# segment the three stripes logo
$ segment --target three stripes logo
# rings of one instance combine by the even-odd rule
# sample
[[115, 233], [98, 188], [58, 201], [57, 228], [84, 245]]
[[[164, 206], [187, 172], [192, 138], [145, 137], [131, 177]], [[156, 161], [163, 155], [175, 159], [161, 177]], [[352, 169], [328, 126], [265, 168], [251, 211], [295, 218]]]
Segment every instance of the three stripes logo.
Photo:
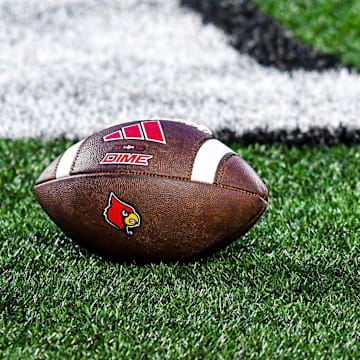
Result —
[[114, 141], [123, 139], [127, 139], [142, 140], [166, 144], [166, 140], [160, 121], [145, 121], [138, 124], [125, 126], [118, 130], [114, 132], [103, 137], [103, 140], [107, 142], [110, 141]]

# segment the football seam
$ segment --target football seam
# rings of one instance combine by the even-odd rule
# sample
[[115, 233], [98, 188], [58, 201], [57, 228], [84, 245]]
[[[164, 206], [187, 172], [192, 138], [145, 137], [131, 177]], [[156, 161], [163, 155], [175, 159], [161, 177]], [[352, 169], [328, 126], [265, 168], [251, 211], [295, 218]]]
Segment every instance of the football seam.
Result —
[[216, 178], [215, 183], [221, 183], [222, 180], [224, 175], [226, 166], [230, 158], [237, 155], [238, 154], [230, 153], [226, 155], [225, 155], [221, 161], [222, 161], [221, 168], [218, 173], [217, 180]]
[[54, 170], [55, 170], [54, 175], [55, 179], [56, 178], [57, 170], [59, 166], [59, 165], [64, 153], [62, 153], [59, 157]]
[[84, 145], [86, 141], [90, 138], [92, 138], [90, 137], [92, 136], [88, 137], [84, 139], [83, 139], [81, 144], [77, 150], [76, 154], [71, 165], [70, 171], [71, 176], [72, 175], [71, 172], [72, 173], [75, 167], [76, 162], [80, 154], [80, 152]]
[[178, 176], [161, 174], [156, 174], [145, 172], [140, 171], [122, 170], [124, 171], [119, 171], [105, 172], [103, 171], [87, 173], [79, 173], [71, 174], [70, 176], [61, 178], [44, 181], [40, 183], [36, 184], [36, 187], [43, 184], [57, 181], [61, 181], [74, 176], [80, 176], [78, 177], [105, 175], [105, 176], [118, 175], [135, 175], [147, 177], [155, 177], [167, 179], [177, 180], [192, 183], [200, 183], [206, 185], [220, 187], [225, 189], [237, 191], [260, 198], [266, 203], [268, 202], [265, 197], [260, 194], [234, 186], [216, 183], [209, 183], [197, 182], [187, 178]]

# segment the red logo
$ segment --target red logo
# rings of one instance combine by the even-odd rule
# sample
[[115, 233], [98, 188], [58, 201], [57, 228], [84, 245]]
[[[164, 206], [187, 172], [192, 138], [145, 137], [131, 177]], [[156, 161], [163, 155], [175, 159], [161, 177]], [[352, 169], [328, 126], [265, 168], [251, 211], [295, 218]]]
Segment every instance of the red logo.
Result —
[[102, 139], [105, 141], [114, 141], [124, 139], [128, 139], [143, 140], [165, 144], [166, 144], [166, 140], [164, 134], [160, 121], [145, 121], [138, 124], [130, 125], [123, 127], [119, 130], [107, 135]]
[[154, 157], [151, 155], [144, 154], [130, 153], [107, 153], [100, 163], [101, 164], [128, 164], [137, 165], [148, 166], [148, 161]]
[[128, 204], [122, 201], [111, 191], [108, 202], [108, 205], [105, 209], [103, 214], [107, 222], [114, 227], [120, 230], [124, 231], [129, 235], [133, 235], [133, 233], [130, 229], [140, 226], [140, 215], [136, 212], [135, 208]]

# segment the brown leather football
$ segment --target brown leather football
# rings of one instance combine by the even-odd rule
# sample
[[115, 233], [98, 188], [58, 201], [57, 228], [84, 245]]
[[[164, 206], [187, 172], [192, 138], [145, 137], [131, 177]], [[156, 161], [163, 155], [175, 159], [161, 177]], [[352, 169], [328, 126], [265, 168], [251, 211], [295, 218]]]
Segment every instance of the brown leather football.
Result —
[[50, 164], [38, 178], [35, 188], [36, 198], [49, 216], [65, 233], [85, 246], [97, 249], [121, 259], [158, 260], [171, 260], [188, 258], [220, 249], [235, 240], [255, 223], [266, 209], [268, 201], [268, 193], [266, 187], [250, 166], [231, 149], [213, 137], [208, 129], [184, 122], [168, 120], [146, 120], [121, 124], [99, 132], [73, 145]]

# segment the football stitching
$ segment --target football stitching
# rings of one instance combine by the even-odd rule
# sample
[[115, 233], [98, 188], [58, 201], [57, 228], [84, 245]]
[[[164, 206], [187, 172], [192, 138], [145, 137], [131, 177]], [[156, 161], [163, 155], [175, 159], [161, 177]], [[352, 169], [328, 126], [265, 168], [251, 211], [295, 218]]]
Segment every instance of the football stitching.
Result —
[[61, 160], [64, 154], [63, 152], [59, 157], [57, 162], [55, 168], [54, 178], [56, 179], [57, 170]]
[[230, 153], [226, 155], [225, 155], [221, 161], [222, 162], [221, 166], [221, 170], [220, 168], [217, 178], [219, 179], [215, 180], [215, 183], [221, 183], [222, 180], [225, 172], [225, 169], [229, 159], [232, 157], [237, 155], [238, 154]]
[[[61, 178], [43, 182], [36, 185], [40, 185], [54, 181], [60, 181], [69, 178], [73, 176], [96, 176], [103, 175], [107, 176], [116, 175], [135, 175], [151, 177], [155, 177], [167, 179], [178, 180], [193, 183], [197, 183], [185, 177], [161, 174], [156, 174], [140, 171], [136, 171], [124, 170], [122, 171], [117, 171], [107, 172], [101, 171], [89, 173], [76, 173], [72, 174], [68, 177]], [[243, 189], [234, 186], [215, 183], [206, 183], [198, 182], [206, 185], [213, 186], [222, 188], [241, 192], [250, 195], [260, 198], [267, 203], [266, 198], [261, 195], [260, 194]]]
[[91, 137], [92, 136], [85, 138], [77, 150], [76, 154], [73, 160], [70, 170], [70, 174], [71, 176], [74, 169], [75, 165], [75, 164], [80, 154], [80, 151], [84, 145], [86, 141], [87, 140]]

